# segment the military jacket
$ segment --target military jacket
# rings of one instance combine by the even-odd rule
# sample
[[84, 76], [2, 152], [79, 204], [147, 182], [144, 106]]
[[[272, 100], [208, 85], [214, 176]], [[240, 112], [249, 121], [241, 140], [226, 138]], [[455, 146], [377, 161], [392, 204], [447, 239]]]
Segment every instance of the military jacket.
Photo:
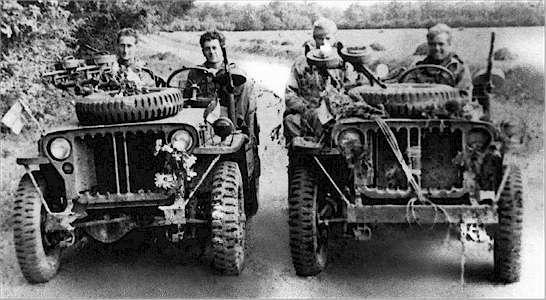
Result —
[[118, 64], [119, 69], [117, 73], [123, 78], [134, 82], [137, 88], [141, 88], [146, 86], [149, 87], [155, 87], [155, 81], [146, 73], [142, 69], [145, 65], [140, 61], [136, 60], [130, 64], [126, 65]]
[[[440, 61], [435, 60], [428, 56], [423, 60], [416, 63], [416, 65], [431, 64], [436, 65], [440, 65], [445, 67], [452, 72], [455, 76], [455, 88], [457, 88], [461, 91], [461, 95], [466, 97], [471, 98], [472, 94], [472, 82], [470, 74], [468, 67], [463, 62], [455, 53], [451, 53], [444, 59]], [[410, 81], [419, 82], [430, 82], [432, 76], [425, 71], [420, 73], [414, 73], [413, 77], [410, 78]], [[446, 82], [436, 82], [439, 83], [448, 83]]]

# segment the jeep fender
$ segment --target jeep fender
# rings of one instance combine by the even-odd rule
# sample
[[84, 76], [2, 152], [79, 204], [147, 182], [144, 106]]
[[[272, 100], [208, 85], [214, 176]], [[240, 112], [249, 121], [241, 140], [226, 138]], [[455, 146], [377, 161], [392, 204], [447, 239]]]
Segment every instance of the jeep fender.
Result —
[[[29, 176], [34, 173], [37, 172], [41, 173], [47, 184], [47, 191], [50, 197], [46, 197], [46, 200], [50, 206], [55, 200], [60, 201], [61, 198], [66, 198], [66, 187], [65, 182], [63, 177], [47, 157], [43, 156], [36, 156], [38, 157], [22, 158], [17, 158], [16, 161], [17, 164], [25, 167], [27, 173], [32, 173]], [[38, 171], [31, 171], [32, 170], [40, 170]]]

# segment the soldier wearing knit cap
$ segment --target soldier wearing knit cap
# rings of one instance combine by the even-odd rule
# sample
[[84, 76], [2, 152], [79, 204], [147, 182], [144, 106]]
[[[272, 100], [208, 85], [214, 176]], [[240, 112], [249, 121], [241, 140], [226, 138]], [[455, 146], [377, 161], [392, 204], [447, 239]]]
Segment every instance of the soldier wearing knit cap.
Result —
[[337, 33], [337, 28], [336, 24], [332, 21], [328, 19], [324, 18], [320, 18], [314, 23], [313, 28], [313, 38], [315, 42], [315, 47], [318, 48], [326, 44], [332, 46], [336, 43], [335, 37], [336, 31]]
[[[341, 88], [346, 79], [345, 72], [341, 69], [328, 69], [327, 71], [329, 76], [325, 77], [318, 74], [308, 63], [305, 55], [298, 57], [292, 66], [286, 87], [285, 98], [285, 108], [283, 124], [284, 128], [284, 134], [288, 144], [295, 136], [309, 136], [320, 137], [323, 130], [322, 125], [318, 117], [317, 110], [321, 103], [321, 95], [325, 90], [328, 85], [335, 88]], [[324, 50], [336, 55], [335, 46], [337, 42], [335, 35], [337, 28], [336, 24], [331, 20], [324, 18], [320, 18], [313, 25], [313, 41], [309, 41], [303, 44], [307, 51], [313, 48]]]

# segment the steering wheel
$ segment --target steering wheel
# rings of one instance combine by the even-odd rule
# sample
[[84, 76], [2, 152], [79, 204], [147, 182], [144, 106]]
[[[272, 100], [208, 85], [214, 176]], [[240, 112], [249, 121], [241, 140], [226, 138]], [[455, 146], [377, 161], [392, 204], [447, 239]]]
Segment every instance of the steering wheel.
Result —
[[446, 83], [451, 86], [454, 87], [456, 83], [455, 76], [450, 70], [445, 67], [439, 65], [427, 64], [419, 65], [414, 67], [407, 70], [401, 74], [398, 80], [399, 83], [407, 82], [406, 79], [408, 76], [410, 74], [418, 72], [424, 75], [429, 78], [433, 78], [433, 82], [425, 81], [419, 83], [440, 83], [444, 84]]
[[[204, 105], [210, 102], [217, 88], [213, 80], [217, 71], [217, 70], [196, 66], [188, 66], [190, 67], [183, 66], [170, 74], [166, 82], [166, 87], [172, 87], [179, 88], [182, 92], [184, 98], [189, 98], [188, 100], [196, 101]], [[173, 84], [177, 75], [183, 72], [187, 72], [187, 74], [181, 75], [177, 86]], [[191, 72], [196, 72], [196, 78], [188, 78]]]
[[[183, 66], [183, 67], [176, 70], [171, 73], [168, 78], [166, 82], [166, 86], [169, 87], [176, 87], [171, 85], [171, 82], [175, 76], [182, 72], [187, 71], [193, 70], [197, 70], [207, 77], [214, 77], [215, 75], [215, 71], [217, 70], [210, 69], [203, 67], [193, 66], [187, 67]], [[199, 84], [199, 82], [195, 83], [196, 82], [192, 82], [192, 84]], [[178, 87], [181, 88], [185, 88], [183, 87]]]

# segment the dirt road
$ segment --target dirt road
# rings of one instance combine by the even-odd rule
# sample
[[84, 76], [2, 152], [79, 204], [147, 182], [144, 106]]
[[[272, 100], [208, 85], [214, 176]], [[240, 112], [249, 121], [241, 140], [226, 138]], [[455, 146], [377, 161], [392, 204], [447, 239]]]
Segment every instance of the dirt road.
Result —
[[[465, 270], [466, 285], [459, 284], [461, 249], [459, 242], [455, 240], [444, 243], [445, 228], [438, 227], [434, 230], [382, 229], [373, 232], [374, 237], [370, 242], [341, 241], [331, 245], [329, 266], [319, 276], [306, 278], [297, 277], [292, 266], [288, 247], [286, 155], [285, 149], [268, 138], [269, 131], [280, 121], [276, 97], [268, 93], [259, 105], [259, 116], [262, 129], [261, 144], [262, 169], [259, 213], [250, 221], [250, 226], [246, 266], [242, 275], [235, 277], [225, 277], [213, 274], [209, 267], [210, 255], [206, 254], [201, 258], [165, 243], [144, 241], [136, 234], [129, 236], [124, 243], [109, 247], [91, 243], [84, 248], [65, 253], [60, 274], [47, 284], [31, 285], [25, 282], [17, 267], [3, 268], [3, 272], [9, 272], [0, 297], [139, 297], [197, 297], [201, 298], [254, 297], [310, 298], [321, 297], [395, 297], [544, 297], [543, 180], [543, 152], [531, 158], [525, 169], [526, 187], [523, 275], [521, 283], [506, 285], [493, 284], [489, 281], [493, 266], [492, 254], [485, 245], [474, 245], [468, 249]], [[1, 253], [6, 261], [14, 261], [14, 251], [10, 244]]]

